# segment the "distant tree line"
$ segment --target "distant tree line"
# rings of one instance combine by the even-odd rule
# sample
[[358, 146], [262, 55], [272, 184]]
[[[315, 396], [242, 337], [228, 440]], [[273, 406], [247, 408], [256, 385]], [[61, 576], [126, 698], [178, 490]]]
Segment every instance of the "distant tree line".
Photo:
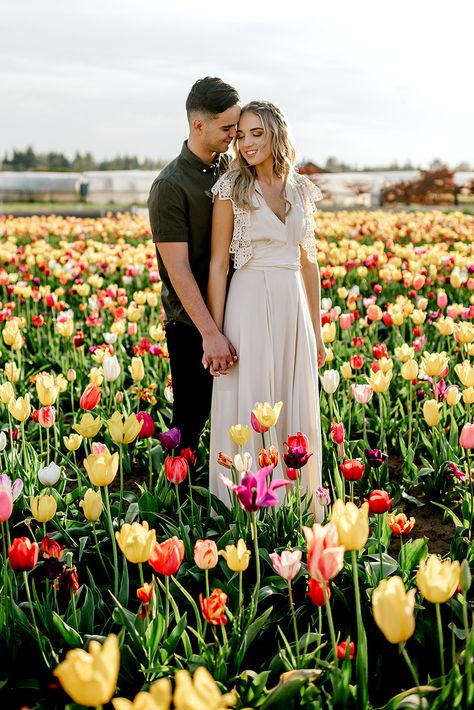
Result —
[[[5, 154], [0, 166], [0, 170], [7, 171], [66, 171], [80, 172], [94, 170], [122, 170], [143, 169], [152, 170], [162, 168], [167, 162], [163, 160], [147, 158], [140, 160], [137, 156], [120, 155], [108, 160], [97, 161], [90, 152], [82, 153], [76, 151], [74, 158], [70, 159], [63, 153], [52, 151], [45, 153], [36, 153], [30, 145], [26, 150], [15, 150]], [[405, 171], [414, 170], [422, 170], [421, 166], [415, 166], [409, 161], [400, 164], [396, 161], [386, 165], [359, 167], [339, 160], [333, 156], [329, 156], [324, 165], [309, 164], [317, 168], [317, 172], [337, 173], [342, 172], [375, 172], [401, 170]], [[444, 162], [437, 158], [428, 165], [428, 170], [435, 170], [448, 167]], [[454, 167], [454, 171], [468, 171], [474, 169], [468, 162], [462, 162]], [[307, 164], [304, 159], [301, 164]]]
[[419, 175], [412, 180], [400, 182], [389, 186], [381, 193], [381, 205], [392, 205], [397, 203], [406, 205], [415, 204], [431, 206], [436, 205], [459, 205], [463, 198], [470, 201], [474, 196], [474, 179], [461, 186], [457, 185], [454, 179], [454, 172], [445, 167], [432, 170], [420, 171]]
[[61, 152], [36, 153], [31, 146], [24, 150], [14, 150], [10, 153], [5, 153], [0, 169], [4, 171], [50, 171], [79, 172], [95, 170], [120, 170], [143, 169], [151, 170], [163, 168], [166, 161], [148, 158], [141, 160], [135, 156], [123, 155], [107, 160], [97, 161], [90, 152], [83, 153], [76, 152], [74, 158], [70, 159]]

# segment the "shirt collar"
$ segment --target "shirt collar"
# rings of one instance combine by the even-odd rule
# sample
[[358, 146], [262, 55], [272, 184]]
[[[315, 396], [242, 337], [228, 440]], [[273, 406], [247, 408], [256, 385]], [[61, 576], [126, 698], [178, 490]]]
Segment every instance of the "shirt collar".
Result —
[[215, 161], [210, 165], [203, 161], [188, 148], [187, 141], [184, 141], [181, 152], [181, 157], [188, 163], [195, 168], [199, 170], [199, 172], [214, 174], [219, 166], [221, 158], [220, 154], [216, 155]]

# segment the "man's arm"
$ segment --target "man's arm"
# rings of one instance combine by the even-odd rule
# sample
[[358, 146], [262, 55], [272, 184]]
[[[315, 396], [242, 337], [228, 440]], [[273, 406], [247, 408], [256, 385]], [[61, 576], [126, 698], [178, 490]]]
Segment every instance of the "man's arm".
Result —
[[203, 364], [206, 368], [210, 363], [213, 370], [225, 371], [230, 363], [234, 360], [235, 350], [224, 335], [218, 329], [207, 308], [189, 264], [188, 251], [188, 245], [184, 242], [164, 242], [156, 244], [175, 291], [183, 306], [203, 338], [203, 349], [207, 356]]

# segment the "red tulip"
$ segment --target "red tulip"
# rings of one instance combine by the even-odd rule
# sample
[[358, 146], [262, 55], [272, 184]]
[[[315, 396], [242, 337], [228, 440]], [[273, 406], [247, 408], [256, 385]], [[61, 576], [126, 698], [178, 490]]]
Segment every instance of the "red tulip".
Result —
[[136, 416], [138, 421], [143, 421], [142, 426], [138, 434], [138, 438], [143, 439], [152, 437], [154, 433], [155, 429], [155, 425], [153, 419], [149, 413], [144, 411], [139, 411]]
[[375, 359], [380, 359], [383, 357], [389, 357], [389, 355], [386, 344], [384, 343], [377, 343], [373, 345], [372, 350], [372, 354]]
[[341, 465], [341, 471], [345, 479], [349, 481], [357, 481], [361, 479], [363, 475], [365, 466], [364, 466], [363, 462], [357, 459], [346, 459]]
[[165, 460], [165, 474], [167, 479], [172, 483], [179, 484], [184, 481], [187, 475], [189, 466], [187, 459], [183, 456], [175, 456], [177, 457], [168, 456]]
[[386, 513], [390, 508], [394, 498], [389, 498], [388, 492], [378, 489], [371, 492], [367, 501], [369, 504], [369, 510], [371, 513], [380, 514]]
[[228, 620], [225, 614], [225, 605], [227, 601], [227, 596], [221, 589], [216, 588], [208, 598], [203, 598], [202, 594], [199, 595], [201, 610], [206, 621], [213, 626], [227, 624]]
[[474, 449], [474, 423], [470, 424], [471, 423], [465, 423], [461, 431], [459, 442], [462, 448], [467, 449]]
[[322, 582], [312, 578], [309, 578], [309, 587], [307, 593], [313, 603], [317, 606], [325, 606], [324, 591], [323, 585], [326, 584], [326, 595], [329, 600], [331, 593], [330, 586], [328, 581]]
[[43, 406], [38, 410], [38, 415], [37, 420], [40, 425], [44, 428], [49, 428], [53, 426], [56, 420], [56, 415], [54, 406]]
[[183, 541], [174, 536], [161, 543], [156, 543], [155, 547], [148, 561], [154, 570], [158, 573], [168, 576], [175, 574], [178, 570], [184, 558], [184, 545]]
[[81, 396], [79, 404], [82, 409], [87, 410], [93, 410], [98, 404], [100, 400], [101, 396], [101, 389], [91, 382], [85, 389]]
[[187, 461], [189, 466], [194, 465], [196, 460], [196, 453], [189, 447], [180, 450], [180, 456], [185, 458]]
[[37, 542], [32, 542], [28, 537], [21, 537], [19, 538], [14, 538], [11, 545], [8, 550], [8, 555], [11, 567], [16, 571], [27, 571], [33, 569], [38, 561], [39, 553], [39, 547]]
[[364, 363], [364, 356], [359, 354], [357, 355], [352, 355], [350, 358], [350, 364], [352, 369], [359, 369], [363, 367]]
[[296, 480], [300, 477], [301, 471], [300, 469], [291, 468], [287, 468], [286, 471], [287, 478], [292, 481]]
[[333, 442], [339, 444], [343, 443], [345, 436], [345, 432], [343, 423], [338, 423], [332, 422], [330, 429], [330, 436]]
[[347, 650], [348, 645], [349, 647], [349, 660], [353, 660], [355, 653], [355, 645], [353, 641], [348, 644], [345, 640], [337, 645], [336, 650], [337, 655], [339, 659], [343, 660], [346, 656]]

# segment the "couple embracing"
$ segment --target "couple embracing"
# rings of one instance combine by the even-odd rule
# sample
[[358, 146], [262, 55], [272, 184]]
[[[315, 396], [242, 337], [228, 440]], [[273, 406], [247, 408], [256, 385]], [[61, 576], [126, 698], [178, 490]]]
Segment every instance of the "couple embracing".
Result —
[[[274, 443], [280, 450], [287, 437], [301, 431], [309, 438], [309, 449], [313, 453], [303, 471], [300, 489], [312, 499], [312, 511], [320, 518], [314, 493], [321, 484], [321, 440], [318, 383], [318, 370], [326, 359], [321, 327], [319, 268], [316, 259], [313, 216], [322, 193], [305, 177], [295, 172], [295, 152], [283, 113], [270, 101], [253, 101], [240, 108], [238, 92], [219, 78], [207, 77], [195, 83], [185, 103], [190, 131], [179, 156], [162, 170], [152, 186], [148, 203], [151, 226], [163, 285], [162, 294], [174, 397], [172, 425], [181, 428], [181, 447], [195, 449], [211, 409], [209, 480], [210, 491], [229, 506], [229, 491], [219, 477], [218, 452], [235, 453], [227, 430], [235, 424], [250, 425], [250, 413], [256, 402], [284, 403], [275, 426]], [[246, 448], [257, 465], [262, 436], [253, 431]], [[226, 153], [232, 143], [233, 159]]]

